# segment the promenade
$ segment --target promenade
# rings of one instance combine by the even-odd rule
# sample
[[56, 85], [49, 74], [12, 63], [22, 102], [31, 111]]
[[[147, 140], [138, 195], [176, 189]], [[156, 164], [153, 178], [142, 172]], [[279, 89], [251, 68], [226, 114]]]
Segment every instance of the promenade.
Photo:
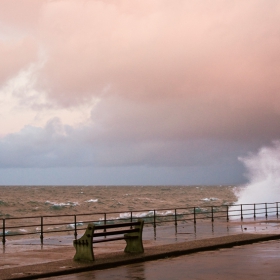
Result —
[[125, 246], [125, 241], [121, 241], [104, 243], [100, 243], [94, 246], [95, 262], [76, 262], [72, 260], [75, 252], [72, 244], [73, 236], [50, 237], [46, 237], [44, 241], [44, 245], [41, 245], [39, 239], [11, 240], [8, 239], [5, 246], [1, 245], [0, 260], [0, 279], [34, 279], [54, 276], [71, 274], [86, 271], [109, 268], [124, 265], [189, 254], [203, 251], [214, 250], [263, 241], [280, 239], [280, 232], [278, 220], [259, 220], [255, 221], [244, 221], [220, 222], [216, 221], [213, 223], [200, 221], [195, 225], [191, 223], [179, 224], [176, 231], [174, 225], [162, 226], [158, 226], [154, 232], [153, 227], [145, 227], [143, 235], [143, 240], [145, 251], [143, 254], [126, 254], [122, 252]]

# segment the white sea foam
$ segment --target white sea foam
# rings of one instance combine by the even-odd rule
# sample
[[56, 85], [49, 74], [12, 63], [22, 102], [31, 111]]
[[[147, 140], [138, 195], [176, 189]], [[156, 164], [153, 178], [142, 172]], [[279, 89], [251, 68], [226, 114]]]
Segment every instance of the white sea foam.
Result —
[[[175, 212], [171, 210], [161, 211], [156, 211], [154, 212], [152, 209], [151, 211], [141, 212], [132, 212], [132, 216], [131, 217], [131, 212], [127, 212], [121, 213], [120, 212], [119, 217], [107, 217], [107, 221], [111, 221], [112, 222], [115, 220], [127, 220], [132, 218], [133, 219], [137, 219], [141, 218], [142, 219], [149, 218], [153, 218], [154, 217], [154, 213], [156, 216], [157, 217], [166, 217], [170, 215], [174, 215], [175, 213]], [[100, 218], [99, 217], [99, 222], [103, 222], [104, 221], [104, 217]]]
[[[154, 211], [148, 211], [146, 212], [132, 213], [132, 218], [141, 218], [150, 217], [154, 217]], [[174, 215], [174, 212], [170, 210], [166, 210], [168, 211], [156, 211], [155, 214], [157, 216], [163, 216]], [[127, 219], [131, 217], [131, 213], [129, 212], [125, 212], [127, 213], [122, 213], [119, 215], [119, 219]]]
[[209, 202], [212, 201], [216, 201], [220, 199], [213, 197], [208, 198], [200, 199], [203, 201]]
[[54, 207], [60, 208], [69, 206], [71, 207], [79, 205], [79, 203], [77, 202], [73, 202], [69, 201], [65, 203], [60, 203], [48, 201], [46, 201], [45, 204], [49, 204], [53, 206]]
[[197, 214], [202, 213], [209, 213], [209, 209], [205, 208], [197, 207], [195, 209], [195, 213], [199, 213]]
[[[74, 229], [75, 228], [75, 224], [70, 224], [66, 226], [68, 227], [66, 228], [70, 229]], [[82, 222], [78, 222], [77, 224], [76, 222], [76, 226], [83, 226], [83, 223]]]
[[254, 203], [273, 202], [280, 201], [280, 141], [274, 141], [273, 146], [269, 147], [263, 147], [259, 150], [257, 154], [251, 154], [246, 157], [238, 158], [243, 163], [247, 170], [246, 175], [249, 181], [245, 188], [242, 188], [239, 193], [236, 193], [238, 200], [237, 204], [246, 203]]
[[93, 203], [98, 202], [98, 199], [91, 199], [84, 202], [92, 203], [93, 201]]
[[[132, 213], [132, 217], [135, 218], [151, 217], [154, 216], [154, 215], [153, 211], [150, 211], [146, 212], [142, 212], [136, 213]], [[131, 213], [127, 212], [129, 213], [121, 213], [119, 216], [120, 219], [126, 219], [131, 217]]]
[[[272, 203], [280, 201], [280, 141], [274, 141], [271, 147], [264, 147], [260, 148], [256, 154], [250, 154], [246, 157], [240, 157], [239, 159], [244, 165], [246, 169], [246, 174], [245, 174], [248, 179], [248, 183], [240, 188], [235, 190], [235, 194], [239, 200], [235, 204], [247, 204], [268, 203]], [[248, 217], [253, 215], [253, 205], [249, 206], [243, 205], [242, 207], [243, 213]], [[236, 211], [235, 213], [241, 213], [241, 206], [234, 206], [230, 209]], [[266, 206], [263, 204], [261, 205], [256, 205], [256, 208], [263, 208]], [[263, 213], [266, 210], [262, 210]]]

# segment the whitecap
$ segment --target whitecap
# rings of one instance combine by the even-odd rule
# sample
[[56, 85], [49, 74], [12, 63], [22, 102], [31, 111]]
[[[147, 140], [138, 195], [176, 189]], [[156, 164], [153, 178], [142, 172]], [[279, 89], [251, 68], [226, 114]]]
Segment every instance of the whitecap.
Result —
[[65, 203], [60, 203], [48, 201], [46, 201], [45, 204], [48, 204], [52, 205], [53, 208], [61, 208], [69, 206], [71, 207], [79, 205], [79, 203], [77, 202], [73, 202], [69, 201]]
[[[153, 217], [154, 215], [155, 214], [157, 216], [163, 216], [174, 215], [174, 212], [170, 210], [159, 212], [161, 211], [155, 211], [155, 213], [154, 212], [153, 210], [146, 212], [132, 213], [132, 218], [138, 218]], [[131, 218], [131, 213], [129, 212], [125, 213], [121, 213], [119, 216], [120, 219], [126, 219]]]
[[[70, 224], [66, 226], [68, 227], [66, 228], [70, 229], [74, 229], [75, 228], [75, 224]], [[77, 224], [76, 222], [76, 227], [81, 226], [83, 226], [83, 223], [82, 222], [78, 222]]]
[[94, 202], [92, 203], [98, 202], [98, 199], [91, 199], [86, 201], [84, 201], [89, 203]]
[[216, 201], [220, 199], [213, 197], [209, 197], [211, 198], [205, 198], [200, 200], [208, 202], [211, 201]]

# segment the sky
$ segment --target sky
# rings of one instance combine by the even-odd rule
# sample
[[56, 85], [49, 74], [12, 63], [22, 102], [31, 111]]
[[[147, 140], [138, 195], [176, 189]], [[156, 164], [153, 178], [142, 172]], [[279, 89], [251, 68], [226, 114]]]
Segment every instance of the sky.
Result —
[[0, 185], [143, 185], [240, 184], [246, 182], [245, 169], [241, 159], [280, 139], [280, 2], [276, 0], [187, 0], [29, 0], [0, 0]]

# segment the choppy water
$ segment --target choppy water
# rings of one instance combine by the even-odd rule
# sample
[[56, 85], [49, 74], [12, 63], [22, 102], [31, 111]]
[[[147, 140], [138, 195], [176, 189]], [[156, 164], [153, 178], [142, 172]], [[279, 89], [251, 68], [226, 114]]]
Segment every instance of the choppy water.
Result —
[[[237, 201], [236, 193], [239, 187], [229, 186], [0, 186], [0, 220], [2, 220], [0, 227], [0, 235], [3, 235], [4, 221], [5, 218], [5, 235], [14, 236], [34, 234], [39, 234], [41, 230], [41, 225], [43, 222], [44, 232], [63, 231], [73, 231], [76, 225], [78, 229], [82, 230], [85, 225], [90, 222], [99, 223], [104, 223], [104, 219], [109, 222], [116, 219], [121, 219], [123, 220], [140, 217], [144, 219], [146, 224], [152, 223], [156, 214], [157, 221], [164, 223], [170, 217], [174, 219], [175, 208], [185, 208], [177, 211], [178, 220], [183, 217], [193, 219], [193, 207], [196, 207], [195, 213], [209, 217], [209, 206], [217, 206], [218, 211], [220, 206], [230, 205]], [[26, 218], [16, 219], [19, 217], [24, 217]], [[41, 216], [44, 216], [42, 223]], [[159, 211], [154, 212], [154, 209]]]
[[237, 198], [235, 194], [237, 187], [231, 186], [0, 186], [0, 218], [46, 215], [71, 214], [77, 214], [97, 212], [109, 212], [160, 209], [187, 207], [193, 206], [200, 207], [211, 205], [229, 205], [236, 202]]

